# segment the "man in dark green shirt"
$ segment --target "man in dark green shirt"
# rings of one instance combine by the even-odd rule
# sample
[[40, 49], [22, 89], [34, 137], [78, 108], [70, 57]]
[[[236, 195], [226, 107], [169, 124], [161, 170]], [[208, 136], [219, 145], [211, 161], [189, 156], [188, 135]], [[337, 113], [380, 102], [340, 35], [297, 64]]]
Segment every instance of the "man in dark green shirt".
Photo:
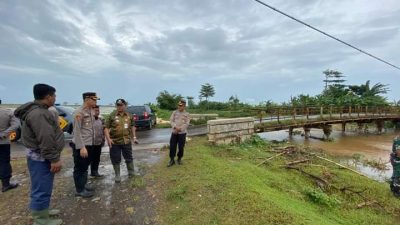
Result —
[[121, 154], [122, 153], [126, 163], [129, 177], [133, 177], [134, 173], [134, 169], [132, 151], [132, 142], [137, 143], [135, 123], [133, 117], [130, 113], [126, 111], [126, 107], [127, 103], [124, 99], [117, 99], [116, 104], [116, 109], [108, 117], [105, 124], [105, 134], [108, 144], [110, 148], [110, 156], [113, 166], [115, 173], [115, 182], [117, 183], [121, 182], [120, 172]]
[[390, 186], [391, 190], [396, 197], [400, 197], [400, 137], [396, 137], [393, 142], [392, 151], [390, 155], [390, 159], [393, 169], [393, 174], [392, 174]]

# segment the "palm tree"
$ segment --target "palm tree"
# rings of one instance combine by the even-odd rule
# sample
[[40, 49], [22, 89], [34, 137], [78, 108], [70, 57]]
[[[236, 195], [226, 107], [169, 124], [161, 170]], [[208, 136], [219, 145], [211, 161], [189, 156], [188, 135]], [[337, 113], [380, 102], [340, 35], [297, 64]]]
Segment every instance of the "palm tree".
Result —
[[349, 89], [358, 95], [364, 97], [369, 97], [376, 96], [382, 94], [386, 94], [389, 90], [388, 85], [386, 85], [379, 83], [376, 84], [371, 87], [370, 86], [370, 80], [367, 80], [365, 84], [357, 85], [351, 85], [350, 84]]
[[209, 97], [213, 97], [215, 95], [215, 91], [213, 86], [211, 84], [207, 83], [203, 85], [201, 85], [200, 96], [198, 97], [202, 97], [206, 98], [206, 100], [207, 102]]

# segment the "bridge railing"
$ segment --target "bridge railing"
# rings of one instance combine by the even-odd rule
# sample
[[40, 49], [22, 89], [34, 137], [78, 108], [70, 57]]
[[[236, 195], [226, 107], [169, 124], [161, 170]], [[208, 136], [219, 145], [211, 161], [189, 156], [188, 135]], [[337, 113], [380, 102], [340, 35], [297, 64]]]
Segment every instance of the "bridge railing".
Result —
[[294, 121], [301, 120], [309, 121], [316, 120], [329, 120], [351, 118], [372, 118], [392, 116], [400, 115], [400, 107], [396, 106], [361, 106], [358, 105], [354, 106], [316, 106], [294, 107], [271, 107], [252, 109], [252, 111], [255, 117], [258, 118], [260, 123], [271, 121], [277, 122], [279, 123], [283, 120], [290, 120]]

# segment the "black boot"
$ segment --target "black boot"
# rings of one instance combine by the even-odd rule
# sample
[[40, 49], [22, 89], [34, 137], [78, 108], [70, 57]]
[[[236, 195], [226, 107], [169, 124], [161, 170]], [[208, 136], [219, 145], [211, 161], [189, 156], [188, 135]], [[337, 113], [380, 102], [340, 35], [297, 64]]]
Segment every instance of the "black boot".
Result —
[[182, 165], [183, 164], [181, 158], [177, 158], [179, 159], [177, 161], [178, 165]]
[[98, 171], [92, 171], [91, 173], [91, 177], [98, 178], [102, 178], [105, 176], [103, 175], [98, 173]]
[[174, 165], [175, 163], [174, 159], [171, 159], [168, 164], [167, 167], [170, 167]]
[[17, 183], [10, 183], [10, 179], [8, 178], [6, 179], [2, 179], [2, 192], [6, 192], [7, 191], [15, 188], [19, 186], [19, 184]]

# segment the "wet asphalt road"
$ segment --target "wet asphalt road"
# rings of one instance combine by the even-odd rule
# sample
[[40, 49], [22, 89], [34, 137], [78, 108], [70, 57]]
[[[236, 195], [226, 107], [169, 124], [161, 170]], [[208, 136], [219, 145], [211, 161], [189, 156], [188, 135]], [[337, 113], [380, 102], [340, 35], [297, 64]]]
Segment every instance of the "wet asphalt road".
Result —
[[[139, 144], [133, 146], [133, 150], [158, 149], [168, 144], [170, 139], [171, 129], [167, 128], [162, 129], [142, 130], [137, 130], [136, 134]], [[11, 157], [14, 158], [25, 157], [25, 151], [24, 147], [21, 143], [17, 142], [18, 143], [12, 143], [11, 148]], [[192, 126], [194, 127], [189, 127], [188, 132], [188, 136], [194, 136], [203, 135], [207, 133], [207, 126]], [[66, 143], [65, 148], [69, 149], [69, 143], [72, 137], [68, 134], [65, 135]], [[102, 151], [103, 153], [107, 153], [109, 150], [107, 146], [105, 146]]]

